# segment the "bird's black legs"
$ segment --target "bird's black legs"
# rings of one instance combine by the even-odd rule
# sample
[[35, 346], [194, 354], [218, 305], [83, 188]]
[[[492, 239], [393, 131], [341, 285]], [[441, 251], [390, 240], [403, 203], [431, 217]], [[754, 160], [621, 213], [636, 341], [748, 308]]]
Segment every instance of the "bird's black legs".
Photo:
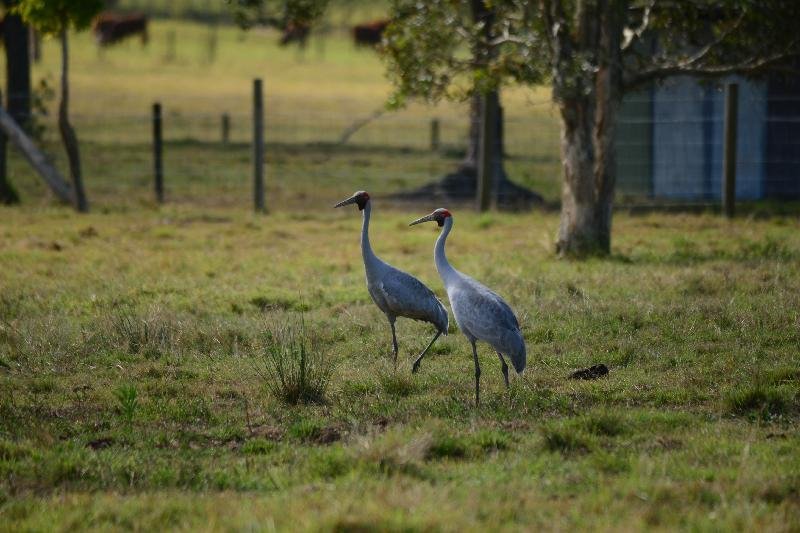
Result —
[[475, 404], [478, 408], [480, 401], [480, 377], [481, 373], [480, 366], [478, 358], [477, 350], [475, 341], [473, 339], [471, 342], [472, 346], [474, 362], [475, 366]]
[[422, 359], [432, 345], [437, 339], [441, 335], [441, 331], [437, 331], [437, 332], [425, 349], [421, 353], [414, 362], [412, 368], [412, 373], [416, 373], [418, 370]]
[[397, 364], [398, 349], [398, 345], [396, 337], [395, 326], [395, 319], [389, 319], [392, 333], [393, 351], [393, 358], [395, 369]]
[[500, 360], [502, 367], [502, 371], [504, 376], [506, 388], [508, 389], [510, 385], [509, 384], [508, 370], [508, 366], [500, 352], [496, 352]]

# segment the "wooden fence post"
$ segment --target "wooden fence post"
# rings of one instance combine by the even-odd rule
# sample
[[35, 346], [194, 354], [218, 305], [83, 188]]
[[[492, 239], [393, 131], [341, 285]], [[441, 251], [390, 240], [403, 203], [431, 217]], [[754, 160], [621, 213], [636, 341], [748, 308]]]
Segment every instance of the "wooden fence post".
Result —
[[481, 107], [480, 124], [481, 132], [479, 145], [477, 187], [477, 209], [482, 212], [489, 210], [491, 206], [493, 183], [493, 153], [496, 147], [497, 125], [497, 110], [498, 100], [489, 93], [481, 96]]
[[154, 183], [156, 199], [158, 203], [164, 203], [163, 166], [163, 157], [162, 116], [161, 103], [154, 103], [152, 107], [153, 135], [154, 178]]
[[254, 176], [254, 205], [256, 212], [265, 212], [264, 163], [264, 139], [263, 124], [264, 114], [263, 105], [262, 82], [261, 78], [253, 80], [253, 154]]
[[738, 84], [734, 83], [726, 84], [724, 120], [724, 143], [722, 197], [723, 211], [728, 218], [733, 218], [735, 214], [736, 190], [737, 137], [738, 119]]
[[224, 113], [221, 117], [221, 133], [222, 145], [228, 145], [230, 138], [230, 117], [228, 113]]
[[431, 151], [435, 152], [439, 150], [440, 144], [440, 123], [438, 118], [432, 118], [430, 125], [430, 147]]

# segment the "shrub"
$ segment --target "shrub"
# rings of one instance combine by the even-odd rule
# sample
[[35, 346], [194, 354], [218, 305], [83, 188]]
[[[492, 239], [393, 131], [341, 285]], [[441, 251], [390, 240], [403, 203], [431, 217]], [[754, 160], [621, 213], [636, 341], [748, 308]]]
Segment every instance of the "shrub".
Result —
[[298, 322], [273, 326], [267, 334], [267, 344], [263, 353], [262, 364], [257, 366], [257, 371], [264, 380], [266, 386], [273, 396], [288, 404], [309, 403], [324, 403], [327, 389], [333, 369], [332, 363], [320, 350], [318, 345], [306, 329], [302, 314]]

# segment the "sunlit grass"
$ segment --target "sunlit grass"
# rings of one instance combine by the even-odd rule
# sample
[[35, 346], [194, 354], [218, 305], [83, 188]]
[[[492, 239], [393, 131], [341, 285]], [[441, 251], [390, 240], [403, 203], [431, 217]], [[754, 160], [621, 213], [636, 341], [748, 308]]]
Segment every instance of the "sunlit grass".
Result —
[[[410, 364], [431, 333], [424, 324], [398, 320], [399, 368], [392, 367], [389, 327], [366, 293], [357, 237], [360, 220], [354, 212], [297, 210], [256, 217], [241, 209], [203, 209], [187, 206], [77, 215], [63, 208], [5, 208], [0, 236], [0, 472], [0, 521], [15, 530], [57, 523], [68, 529], [127, 525], [140, 528], [241, 528], [255, 521], [283, 528], [469, 528], [491, 523], [514, 529], [562, 527], [630, 529], [657, 527], [780, 529], [797, 524], [798, 458], [798, 314], [800, 242], [795, 218], [725, 221], [710, 215], [616, 216], [613, 258], [576, 263], [557, 261], [551, 253], [556, 214], [492, 215], [492, 220], [458, 209], [449, 252], [453, 264], [499, 291], [518, 312], [528, 347], [528, 371], [506, 391], [495, 355], [482, 345], [483, 406], [472, 406], [472, 366], [468, 343], [457, 331], [439, 341], [418, 375], [410, 375]], [[257, 371], [271, 326], [296, 321], [299, 311], [325, 360], [335, 365], [322, 403], [287, 405]], [[436, 229], [412, 231], [405, 224], [420, 213], [390, 209], [377, 196], [372, 242], [381, 257], [415, 274], [445, 297], [431, 258]], [[609, 365], [609, 376], [580, 383], [566, 378], [572, 370], [598, 363]]]

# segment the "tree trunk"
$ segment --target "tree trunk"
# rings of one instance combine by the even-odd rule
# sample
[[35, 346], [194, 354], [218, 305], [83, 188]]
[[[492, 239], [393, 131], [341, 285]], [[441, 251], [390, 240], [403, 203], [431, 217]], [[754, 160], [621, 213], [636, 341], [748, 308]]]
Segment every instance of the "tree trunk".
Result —
[[[622, 3], [615, 0], [597, 0], [597, 27], [584, 32], [597, 38], [598, 63], [591, 82], [581, 93], [573, 91], [570, 96], [559, 101], [562, 126], [561, 145], [563, 169], [562, 203], [560, 224], [556, 246], [557, 253], [563, 256], [604, 255], [610, 253], [612, 212], [614, 196], [616, 164], [614, 139], [618, 112], [622, 96], [620, 44], [622, 33]], [[592, 46], [587, 40], [582, 46]], [[587, 20], [594, 18], [587, 12]]]
[[75, 206], [79, 212], [88, 212], [89, 208], [83, 185], [81, 170], [78, 140], [74, 130], [69, 121], [69, 111], [68, 62], [68, 37], [67, 30], [63, 29], [60, 36], [62, 53], [61, 96], [59, 108], [59, 128], [69, 163], [70, 175], [73, 186]]
[[31, 83], [28, 30], [19, 15], [6, 13], [3, 29], [6, 57], [6, 97], [7, 101], [6, 108], [8, 112], [18, 124], [27, 130], [31, 116]]
[[604, 254], [610, 251], [611, 213], [613, 198], [613, 173], [614, 147], [612, 143], [594, 144], [594, 104], [589, 97], [564, 102], [561, 106], [562, 129], [561, 144], [563, 175], [561, 216], [556, 249], [560, 255], [580, 256], [590, 254]]
[[[6, 13], [3, 23], [3, 35], [6, 58], [6, 108], [16, 122], [27, 129], [30, 122], [31, 85], [30, 78], [30, 65], [28, 53], [28, 29], [19, 15]], [[7, 150], [6, 138], [1, 133], [2, 139], [0, 143], [0, 203], [8, 205], [19, 203], [19, 196], [13, 186], [8, 179], [6, 162]]]

